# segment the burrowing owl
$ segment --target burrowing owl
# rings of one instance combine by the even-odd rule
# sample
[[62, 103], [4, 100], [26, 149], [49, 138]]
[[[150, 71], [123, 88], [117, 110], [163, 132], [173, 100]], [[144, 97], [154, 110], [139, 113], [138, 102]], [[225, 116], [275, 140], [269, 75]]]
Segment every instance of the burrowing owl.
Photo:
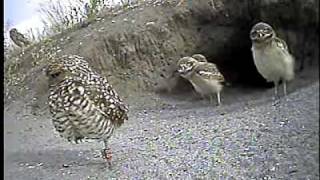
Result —
[[10, 37], [13, 42], [18, 46], [20, 47], [27, 46], [30, 44], [30, 41], [22, 34], [18, 32], [16, 28], [12, 28], [9, 32]]
[[282, 80], [283, 84], [284, 95], [286, 95], [286, 82], [294, 79], [294, 58], [289, 52], [287, 45], [285, 41], [277, 37], [275, 32], [271, 26], [264, 22], [260, 22], [253, 26], [250, 34], [250, 38], [252, 42], [252, 48], [251, 48], [253, 55], [254, 62], [256, 66], [259, 73], [268, 81], [274, 83], [275, 87], [275, 94], [277, 97], [277, 93], [278, 83]]
[[94, 72], [89, 66], [88, 62], [81, 57], [74, 55], [64, 56], [56, 59], [48, 65], [46, 72], [48, 77], [50, 93], [49, 98], [49, 109], [53, 116], [53, 125], [60, 135], [70, 141], [77, 142], [85, 138], [103, 140], [105, 147], [102, 152], [103, 155], [107, 160], [110, 166], [111, 164], [111, 152], [108, 146], [108, 140], [113, 133], [114, 129], [123, 124], [127, 118], [128, 108], [119, 97], [107, 80], [107, 79]]
[[210, 102], [212, 102], [212, 94], [216, 94], [217, 96], [218, 105], [220, 105], [221, 104], [220, 93], [223, 87], [222, 82], [224, 82], [224, 78], [222, 74], [220, 73], [215, 64], [206, 62], [199, 62], [195, 59], [191, 57], [182, 57], [178, 62], [178, 71], [183, 78], [188, 79], [193, 86], [196, 91], [203, 97], [205, 96], [209, 96], [210, 98]]
[[191, 56], [191, 57], [195, 59], [199, 62], [208, 62], [205, 56], [201, 54], [195, 54]]

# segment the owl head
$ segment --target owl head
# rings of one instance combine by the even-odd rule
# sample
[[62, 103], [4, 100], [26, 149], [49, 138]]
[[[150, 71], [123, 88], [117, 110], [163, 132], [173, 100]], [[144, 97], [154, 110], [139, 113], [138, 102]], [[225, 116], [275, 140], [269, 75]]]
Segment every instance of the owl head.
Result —
[[276, 35], [275, 32], [272, 27], [268, 24], [263, 22], [258, 22], [260, 23], [255, 24], [252, 28], [250, 32], [250, 38], [252, 42], [259, 43], [264, 42], [268, 42], [273, 39]]
[[46, 74], [49, 79], [49, 82], [54, 83], [58, 83], [62, 81], [67, 77], [71, 76], [76, 77], [80, 77], [80, 79], [82, 75], [88, 74], [92, 71], [87, 61], [82, 57], [75, 55], [65, 55], [63, 56], [55, 59], [48, 65], [46, 70]]
[[182, 77], [187, 78], [191, 75], [195, 67], [199, 62], [195, 59], [191, 57], [184, 57], [179, 60], [177, 65], [178, 67], [177, 72], [178, 70], [178, 72]]
[[9, 32], [10, 35], [17, 34], [18, 34], [18, 30], [16, 28], [12, 28]]
[[201, 54], [196, 54], [192, 55], [192, 58], [196, 59], [198, 62], [208, 62], [205, 56]]
[[46, 69], [46, 76], [48, 77], [49, 85], [52, 86], [53, 86], [64, 80], [67, 76], [71, 74], [70, 68], [69, 70], [63, 63], [59, 62], [53, 62], [49, 64]]

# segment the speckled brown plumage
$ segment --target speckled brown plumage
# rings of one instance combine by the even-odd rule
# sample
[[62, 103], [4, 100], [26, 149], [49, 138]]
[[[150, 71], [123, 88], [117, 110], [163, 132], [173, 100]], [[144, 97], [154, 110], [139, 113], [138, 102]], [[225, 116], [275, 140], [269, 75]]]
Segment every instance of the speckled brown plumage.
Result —
[[[48, 65], [46, 73], [49, 79], [50, 92], [49, 99], [49, 109], [53, 116], [53, 125], [60, 135], [70, 141], [74, 141], [77, 143], [84, 138], [93, 139], [99, 139], [104, 141], [106, 151], [108, 147], [107, 141], [112, 135], [115, 128], [123, 124], [127, 118], [128, 108], [119, 97], [107, 80], [92, 70], [87, 62], [82, 57], [74, 55], [60, 57]], [[108, 159], [106, 152], [104, 151], [104, 155]]]
[[23, 34], [19, 33], [17, 29], [16, 28], [12, 28], [9, 32], [10, 37], [13, 42], [18, 46], [21, 47], [26, 46], [30, 44], [30, 42]]

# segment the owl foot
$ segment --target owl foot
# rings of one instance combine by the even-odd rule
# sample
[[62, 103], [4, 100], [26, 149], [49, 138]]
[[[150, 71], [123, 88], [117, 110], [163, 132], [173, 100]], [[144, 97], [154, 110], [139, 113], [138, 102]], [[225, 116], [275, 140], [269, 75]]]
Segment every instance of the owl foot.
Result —
[[110, 148], [105, 148], [107, 149], [103, 149], [102, 152], [102, 157], [106, 159], [109, 167], [110, 169], [111, 167], [112, 153]]
[[279, 97], [274, 97], [272, 105], [274, 106], [278, 106], [280, 103], [281, 102]]
[[75, 143], [78, 144], [83, 142], [84, 137], [82, 136], [78, 136], [74, 138]]

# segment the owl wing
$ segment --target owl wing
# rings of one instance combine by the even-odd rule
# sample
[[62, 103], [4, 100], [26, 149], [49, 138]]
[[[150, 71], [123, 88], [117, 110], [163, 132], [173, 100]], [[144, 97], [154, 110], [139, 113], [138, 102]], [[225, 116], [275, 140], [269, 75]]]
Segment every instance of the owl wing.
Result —
[[[98, 100], [92, 97], [96, 96], [99, 97], [99, 94], [92, 94], [96, 92], [93, 86], [86, 83], [86, 81], [78, 77], [72, 77], [68, 76], [57, 87], [52, 87], [54, 92], [54, 93], [49, 96], [49, 105], [51, 113], [54, 115], [53, 123], [57, 131], [65, 137], [70, 141], [73, 140], [77, 143], [77, 141], [86, 137], [78, 130], [90, 131], [89, 134], [93, 134], [97, 131], [91, 127], [97, 128], [97, 122], [105, 121], [110, 120], [116, 127], [121, 125], [114, 116], [113, 107], [109, 107], [103, 108], [102, 101], [100, 105]], [[97, 120], [93, 120], [89, 117], [96, 114], [97, 113], [102, 116], [96, 116]]]
[[115, 124], [120, 126], [124, 121], [124, 120], [128, 120], [127, 114], [128, 110], [128, 108], [119, 97], [118, 95], [109, 84], [106, 78], [98, 76], [94, 76], [94, 78], [91, 78], [91, 83], [86, 83], [86, 88], [89, 97], [99, 109], [110, 117], [111, 121]]
[[277, 37], [274, 39], [277, 46], [278, 47], [282, 49], [283, 50], [287, 51], [288, 53], [288, 47], [285, 41]]
[[219, 81], [219, 82], [223, 82], [225, 81], [224, 77], [219, 71], [215, 64], [211, 63], [201, 63], [201, 64], [197, 66], [195, 70], [196, 74], [197, 74], [202, 77], [206, 79], [215, 79]]
[[21, 33], [17, 33], [16, 35], [18, 40], [22, 41], [23, 43], [28, 44], [29, 42], [27, 38], [22, 34]]
[[199, 64], [198, 69], [200, 69], [213, 72], [219, 72], [219, 71], [216, 65], [212, 63], [204, 62], [200, 62], [200, 66]]

